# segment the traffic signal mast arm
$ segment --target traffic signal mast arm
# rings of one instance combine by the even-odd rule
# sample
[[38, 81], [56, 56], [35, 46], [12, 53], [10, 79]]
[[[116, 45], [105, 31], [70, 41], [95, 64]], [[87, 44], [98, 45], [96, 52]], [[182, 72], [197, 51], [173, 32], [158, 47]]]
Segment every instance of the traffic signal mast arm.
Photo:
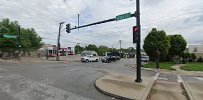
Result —
[[[97, 22], [85, 25], [72, 28], [69, 28], [70, 30], [78, 29], [81, 28], [95, 25], [105, 23], [114, 21], [118, 21], [118, 19], [114, 18], [110, 19], [109, 19]], [[135, 17], [136, 13], [135, 15], [136, 12], [132, 14], [130, 14], [130, 17]], [[128, 12], [127, 14], [129, 14]], [[119, 16], [121, 16], [120, 14]], [[124, 15], [124, 14], [123, 13], [123, 15]], [[124, 17], [124, 19], [125, 19], [125, 18]], [[121, 20], [121, 19], [120, 18], [120, 20]], [[68, 24], [67, 23], [67, 25], [68, 25]], [[68, 28], [67, 28], [67, 29], [68, 29]]]

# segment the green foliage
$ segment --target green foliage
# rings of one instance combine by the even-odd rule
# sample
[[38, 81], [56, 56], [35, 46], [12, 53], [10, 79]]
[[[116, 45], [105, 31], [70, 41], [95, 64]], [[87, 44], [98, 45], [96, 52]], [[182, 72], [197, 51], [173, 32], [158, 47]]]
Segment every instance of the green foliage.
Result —
[[75, 48], [75, 53], [78, 54], [80, 54], [83, 50], [84, 52], [84, 47], [79, 46], [81, 45], [76, 45]]
[[155, 28], [153, 28], [149, 34], [148, 34], [144, 40], [144, 44], [143, 46], [144, 50], [150, 58], [151, 59], [155, 58], [155, 51], [158, 49], [160, 53], [160, 55], [167, 55], [168, 53], [168, 51], [170, 47], [170, 40], [166, 35], [166, 33], [162, 30], [160, 31]]
[[189, 71], [203, 71], [203, 63], [191, 62], [193, 63], [189, 63], [186, 65], [181, 67], [181, 69]]
[[197, 62], [203, 62], [203, 58], [201, 57], [200, 56], [197, 60]]
[[101, 56], [105, 56], [105, 53], [111, 51], [109, 50], [111, 49], [106, 46], [101, 45], [101, 46], [98, 47], [98, 54]]
[[[170, 62], [160, 62], [160, 69], [162, 69], [175, 70], [171, 67], [176, 64], [173, 64], [175, 63]], [[150, 63], [143, 65], [143, 67], [148, 68], [156, 68], [156, 63], [154, 62], [150, 62]]]
[[195, 61], [195, 59], [197, 59], [196, 55], [193, 53], [191, 55], [192, 60]]
[[185, 39], [179, 34], [175, 34], [177, 35], [171, 35], [167, 36], [170, 38], [170, 44], [171, 46], [169, 50], [169, 55], [174, 56], [175, 55], [179, 55], [179, 57], [182, 53], [183, 55], [183, 53], [186, 48], [187, 43]]
[[96, 45], [90, 44], [84, 48], [87, 50], [90, 50], [98, 52], [98, 49]]
[[20, 29], [21, 35], [21, 39], [19, 39], [19, 29], [19, 25], [17, 21], [9, 21], [11, 20], [7, 18], [0, 21], [0, 34], [7, 34], [16, 35], [18, 37], [17, 39], [5, 38], [1, 38], [0, 41], [0, 46], [2, 51], [13, 51], [17, 50], [20, 44], [21, 44], [21, 49], [24, 51], [30, 52], [29, 51], [38, 49], [43, 45], [42, 40], [42, 38], [38, 35], [37, 34], [33, 28], [29, 29], [28, 27], [28, 29], [22, 28]]

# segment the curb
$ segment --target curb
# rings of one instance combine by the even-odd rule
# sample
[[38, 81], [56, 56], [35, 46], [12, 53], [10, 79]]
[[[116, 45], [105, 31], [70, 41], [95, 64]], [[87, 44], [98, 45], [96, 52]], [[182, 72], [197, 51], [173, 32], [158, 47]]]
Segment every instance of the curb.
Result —
[[[112, 97], [114, 97], [118, 99], [125, 100], [135, 100], [127, 97], [125, 97], [118, 95], [107, 92], [99, 88], [96, 83], [99, 78], [97, 78], [94, 83], [95, 88], [102, 93]], [[153, 81], [152, 79], [147, 87], [145, 92], [144, 93], [138, 100], [146, 100], [148, 96], [155, 81], [156, 80], [157, 80], [159, 74], [158, 72], [155, 76], [154, 78], [153, 76]], [[103, 75], [102, 77], [104, 77]]]
[[180, 78], [182, 77], [178, 75], [177, 77], [179, 78], [179, 81], [186, 92], [187, 94], [187, 98], [188, 96], [189, 100], [195, 100], [190, 89], [189, 88], [187, 83], [182, 80], [184, 79]]
[[143, 96], [142, 94], [142, 98], [141, 96], [140, 100], [146, 100], [149, 94], [154, 83], [157, 79], [159, 75], [159, 74], [158, 72], [155, 76], [154, 78], [153, 76], [153, 79], [150, 83], [145, 92]]
[[182, 84], [184, 88], [185, 89], [187, 94], [188, 94], [189, 100], [195, 100], [190, 89], [188, 88], [188, 84], [183, 81], [182, 80]]
[[[96, 85], [96, 81], [100, 78], [102, 78], [100, 77], [96, 79], [94, 83], [95, 88], [102, 93], [112, 97], [114, 97], [118, 99], [125, 100], [135, 100], [133, 99], [132, 99], [125, 97], [117, 95], [104, 91], [101, 89]], [[105, 76], [101, 76], [103, 77]]]

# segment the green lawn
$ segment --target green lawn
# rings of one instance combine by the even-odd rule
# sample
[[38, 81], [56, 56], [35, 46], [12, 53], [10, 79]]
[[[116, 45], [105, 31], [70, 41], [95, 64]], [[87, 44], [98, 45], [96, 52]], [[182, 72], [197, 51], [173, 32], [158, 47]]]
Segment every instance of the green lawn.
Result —
[[[172, 70], [176, 70], [170, 67], [174, 66], [172, 65], [176, 65], [172, 62], [160, 62], [160, 69], [165, 69]], [[156, 68], [156, 63], [154, 62], [150, 62], [150, 63], [143, 65], [143, 67], [148, 68]]]
[[203, 71], [203, 63], [193, 62], [195, 63], [189, 63], [185, 66], [182, 66], [181, 69], [189, 71]]

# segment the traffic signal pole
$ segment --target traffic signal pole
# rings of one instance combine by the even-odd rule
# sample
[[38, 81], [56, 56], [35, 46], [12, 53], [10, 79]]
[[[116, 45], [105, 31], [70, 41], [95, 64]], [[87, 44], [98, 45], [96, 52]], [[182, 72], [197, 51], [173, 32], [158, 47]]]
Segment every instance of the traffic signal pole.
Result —
[[136, 53], [137, 55], [136, 56], [137, 60], [136, 58], [137, 62], [137, 70], [135, 71], [137, 71], [136, 75], [137, 73], [136, 77], [137, 76], [135, 81], [139, 83], [143, 82], [142, 81], [141, 76], [141, 53], [140, 46], [141, 32], [140, 17], [140, 0], [136, 0], [136, 22], [138, 30], [138, 35], [139, 33], [138, 37], [139, 35], [138, 39], [139, 38], [138, 42], [136, 44]]
[[[140, 39], [141, 34], [140, 36], [141, 31], [140, 18], [140, 4], [139, 0], [136, 0], [136, 12], [134, 14], [128, 13], [116, 16], [116, 18], [113, 18], [97, 22], [81, 26], [78, 25], [78, 27], [74, 26], [76, 27], [72, 28], [71, 29], [70, 24], [67, 24], [66, 27], [66, 32], [69, 33], [70, 33], [70, 30], [78, 29], [81, 28], [95, 25], [109, 22], [123, 20], [121, 19], [126, 19], [132, 17], [136, 17], [136, 24], [137, 24], [134, 28], [133, 26], [133, 43], [136, 43], [137, 53], [136, 51], [137, 57], [136, 55], [137, 59], [137, 74], [136, 72], [137, 76], [135, 82], [141, 83], [142, 82], [141, 75], [141, 58], [140, 41], [141, 37]], [[138, 37], [136, 37], [136, 34], [135, 35], [134, 32], [136, 33], [136, 30], [138, 34]], [[136, 39], [139, 41], [134, 42]], [[137, 29], [136, 28], [137, 26]]]
[[[72, 28], [69, 29], [71, 30], [77, 29], [81, 28], [95, 25], [109, 22], [116, 21], [117, 21], [116, 18], [113, 18], [109, 19], [97, 22], [85, 25]], [[131, 14], [130, 17], [135, 17], [135, 14]]]

